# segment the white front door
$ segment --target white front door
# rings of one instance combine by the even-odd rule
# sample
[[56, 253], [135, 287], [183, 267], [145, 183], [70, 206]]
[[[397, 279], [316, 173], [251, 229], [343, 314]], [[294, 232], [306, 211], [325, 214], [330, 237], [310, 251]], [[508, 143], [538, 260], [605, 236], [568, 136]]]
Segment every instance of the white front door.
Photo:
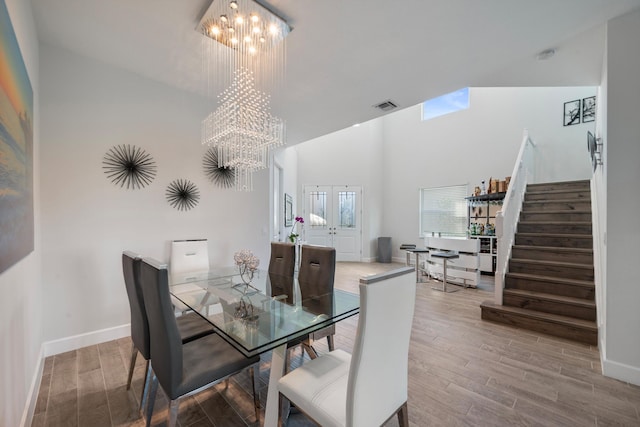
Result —
[[361, 261], [361, 256], [362, 188], [355, 186], [305, 186], [303, 192], [304, 202], [305, 234], [304, 239], [308, 244], [335, 247], [337, 261]]

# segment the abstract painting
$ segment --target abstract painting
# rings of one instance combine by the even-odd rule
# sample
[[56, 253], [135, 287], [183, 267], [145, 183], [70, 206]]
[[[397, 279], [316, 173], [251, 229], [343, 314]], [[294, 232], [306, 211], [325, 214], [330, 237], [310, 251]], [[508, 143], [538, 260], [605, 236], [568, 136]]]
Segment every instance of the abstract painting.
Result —
[[7, 8], [4, 0], [0, 0], [0, 273], [4, 271], [34, 250], [33, 191], [33, 92]]

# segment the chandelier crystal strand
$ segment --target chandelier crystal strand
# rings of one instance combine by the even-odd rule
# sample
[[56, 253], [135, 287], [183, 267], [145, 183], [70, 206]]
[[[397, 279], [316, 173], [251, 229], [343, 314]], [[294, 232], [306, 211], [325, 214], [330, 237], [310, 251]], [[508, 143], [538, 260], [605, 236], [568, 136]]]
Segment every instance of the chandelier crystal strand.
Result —
[[202, 121], [202, 143], [217, 147], [220, 165], [236, 169], [236, 190], [252, 190], [252, 172], [268, 167], [269, 150], [284, 144], [285, 128], [283, 120], [273, 116], [270, 111], [270, 93], [277, 92], [281, 87], [284, 77], [286, 50], [285, 37], [291, 31], [287, 23], [253, 0], [239, 0], [228, 2], [215, 0], [200, 22], [200, 29], [206, 37], [203, 46], [204, 63], [202, 71], [207, 72], [208, 94], [218, 93], [218, 108]]

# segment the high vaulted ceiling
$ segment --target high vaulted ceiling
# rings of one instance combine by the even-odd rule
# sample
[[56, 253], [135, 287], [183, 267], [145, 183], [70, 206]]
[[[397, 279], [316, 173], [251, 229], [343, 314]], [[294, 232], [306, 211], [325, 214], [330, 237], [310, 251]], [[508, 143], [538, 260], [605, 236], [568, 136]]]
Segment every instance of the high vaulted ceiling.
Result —
[[[286, 120], [288, 144], [294, 144], [384, 115], [374, 105], [389, 99], [404, 108], [465, 86], [579, 86], [599, 85], [606, 21], [640, 6], [640, 0], [275, 0], [259, 0], [286, 20], [294, 28], [287, 40], [287, 79], [282, 93], [273, 95], [273, 113]], [[184, 90], [204, 95], [206, 87], [202, 64], [202, 36], [195, 29], [210, 0], [31, 0], [41, 43], [63, 48]], [[536, 54], [547, 48], [557, 48], [556, 55], [545, 61], [536, 60]]]

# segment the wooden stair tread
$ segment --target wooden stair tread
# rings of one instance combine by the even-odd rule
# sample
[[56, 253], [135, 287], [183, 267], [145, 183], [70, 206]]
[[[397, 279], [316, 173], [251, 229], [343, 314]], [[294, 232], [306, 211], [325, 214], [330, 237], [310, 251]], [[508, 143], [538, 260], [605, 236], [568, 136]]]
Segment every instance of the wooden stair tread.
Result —
[[[543, 210], [530, 210], [524, 209], [520, 212], [524, 213], [535, 214], [542, 214], [540, 213], [549, 214], [569, 214], [567, 213], [574, 214], [591, 214], [591, 210], [587, 210], [581, 209], [582, 210], [568, 209], [557, 209], [551, 210], [547, 209]], [[586, 221], [581, 221], [584, 223], [589, 223]]]
[[568, 325], [578, 328], [585, 329], [597, 332], [597, 325], [595, 321], [586, 320], [565, 316], [549, 313], [509, 306], [499, 305], [496, 304], [491, 301], [485, 301], [481, 304], [481, 308], [485, 308], [508, 313], [515, 314], [520, 316], [542, 321], [559, 324]]
[[590, 192], [590, 188], [576, 189], [578, 188], [571, 188], [567, 189], [544, 190], [535, 191], [535, 190], [527, 190], [524, 196], [529, 195], [552, 194], [562, 194], [575, 193], [582, 192], [582, 193], [586, 192]]
[[526, 221], [519, 221], [518, 225], [525, 225], [532, 224], [539, 225], [543, 224], [548, 225], [590, 225], [593, 223], [590, 221], [533, 221], [530, 220]]
[[570, 234], [564, 233], [543, 233], [517, 232], [516, 235], [523, 237], [558, 237], [577, 238], [575, 237], [582, 238], [593, 238], [592, 234], [577, 234], [568, 233]]
[[527, 200], [523, 201], [524, 206], [525, 205], [534, 204], [557, 203], [572, 203], [577, 202], [582, 203], [591, 202], [588, 200], [583, 199], [585, 198], [568, 198], [566, 199], [561, 199], [539, 200]]
[[[513, 245], [513, 249], [529, 250], [536, 251], [543, 250], [547, 250], [561, 252], [573, 253], [577, 252], [581, 253], [592, 254], [594, 249], [582, 248], [572, 248], [552, 246], [544, 246], [522, 245]], [[525, 232], [520, 234], [526, 234]]]
[[577, 263], [565, 262], [561, 261], [541, 260], [536, 259], [516, 258], [511, 258], [510, 261], [514, 261], [524, 263], [541, 265], [545, 265], [561, 267], [581, 268], [586, 269], [594, 269], [592, 264]]
[[577, 179], [579, 180], [558, 181], [554, 181], [538, 183], [527, 184], [528, 187], [544, 186], [549, 185], [565, 185], [582, 184], [590, 186], [590, 181], [585, 179]]
[[566, 296], [546, 293], [542, 292], [518, 289], [504, 289], [503, 293], [527, 298], [538, 299], [574, 305], [577, 305], [589, 308], [596, 308], [595, 300]]
[[515, 273], [509, 272], [504, 276], [514, 278], [523, 279], [527, 279], [537, 281], [553, 282], [563, 284], [586, 287], [587, 288], [594, 288], [595, 286], [594, 282], [590, 281], [571, 279], [552, 276], [547, 276], [534, 274], [520, 273]]

